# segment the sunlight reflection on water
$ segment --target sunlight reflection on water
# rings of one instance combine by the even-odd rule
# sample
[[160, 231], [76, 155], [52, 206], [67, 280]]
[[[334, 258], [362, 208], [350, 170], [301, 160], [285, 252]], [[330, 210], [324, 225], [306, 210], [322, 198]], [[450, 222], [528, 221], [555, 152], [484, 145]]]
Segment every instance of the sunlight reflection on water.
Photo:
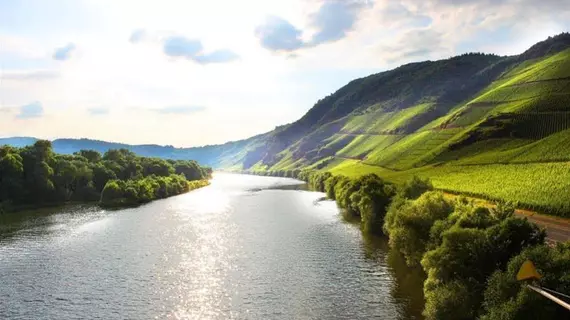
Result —
[[279, 186], [297, 185], [303, 183], [289, 179], [223, 174], [216, 174], [210, 186], [186, 194], [155, 202], [136, 208], [106, 212], [94, 208], [61, 212], [47, 217], [35, 215], [8, 228], [11, 232], [0, 239], [0, 319], [18, 318], [29, 319], [40, 313], [44, 319], [103, 318], [160, 319], [418, 319], [417, 309], [410, 308], [405, 296], [401, 299], [391, 270], [386, 261], [385, 247], [363, 239], [357, 226], [342, 223], [334, 201], [318, 201], [323, 193], [274, 189]]

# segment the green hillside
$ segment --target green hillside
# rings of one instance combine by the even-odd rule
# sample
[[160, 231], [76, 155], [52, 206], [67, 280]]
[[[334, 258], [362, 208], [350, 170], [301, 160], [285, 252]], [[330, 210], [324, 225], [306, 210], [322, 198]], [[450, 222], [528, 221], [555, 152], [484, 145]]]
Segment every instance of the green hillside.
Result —
[[521, 206], [559, 215], [570, 215], [569, 195], [570, 185], [570, 34], [562, 34], [539, 43], [520, 55], [505, 57], [481, 54], [468, 54], [444, 60], [415, 63], [353, 81], [333, 94], [321, 100], [299, 121], [267, 134], [255, 149], [247, 151], [248, 161], [234, 163], [233, 167], [243, 170], [288, 170], [310, 168], [351, 176], [375, 173], [390, 181], [401, 182], [414, 175], [431, 178], [437, 188], [489, 198], [519, 201]]

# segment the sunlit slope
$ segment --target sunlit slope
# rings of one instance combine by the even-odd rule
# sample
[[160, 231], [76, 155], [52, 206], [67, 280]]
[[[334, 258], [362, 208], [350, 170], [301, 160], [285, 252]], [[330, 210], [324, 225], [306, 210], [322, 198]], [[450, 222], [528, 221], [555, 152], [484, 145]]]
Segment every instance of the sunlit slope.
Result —
[[[514, 66], [499, 77], [472, 99], [456, 107], [447, 115], [433, 121], [414, 132], [390, 136], [388, 132], [393, 132], [395, 126], [388, 122], [384, 128], [373, 124], [384, 123], [388, 116], [399, 124], [401, 119], [409, 119], [410, 110], [426, 110], [415, 107], [403, 110], [394, 115], [390, 114], [363, 120], [364, 115], [358, 115], [346, 122], [363, 133], [371, 132], [384, 133], [380, 136], [360, 136], [334, 155], [358, 159], [365, 163], [398, 170], [405, 170], [437, 162], [455, 161], [466, 164], [489, 163], [560, 161], [570, 159], [570, 144], [564, 131], [570, 127], [570, 49], [550, 56], [523, 62]], [[366, 125], [373, 129], [366, 130]], [[360, 122], [361, 126], [353, 125]]]
[[355, 176], [370, 173], [376, 173], [393, 182], [401, 182], [414, 175], [431, 178], [436, 188], [488, 198], [518, 201], [523, 207], [553, 214], [570, 216], [570, 119], [570, 50], [565, 50], [556, 54], [515, 65], [472, 99], [414, 133], [405, 135], [386, 148], [383, 144], [377, 151], [369, 145], [366, 150], [372, 150], [361, 160], [345, 160], [332, 163], [324, 169], [334, 173]]
[[[282, 143], [272, 157], [267, 153], [254, 164], [242, 168], [252, 170], [290, 170], [307, 168], [354, 176], [370, 173], [375, 173], [393, 182], [401, 182], [415, 175], [431, 178], [437, 188], [485, 197], [518, 201], [526, 207], [560, 215], [570, 215], [568, 191], [570, 176], [570, 35], [563, 34], [535, 45], [519, 56], [505, 57], [478, 55], [468, 55], [435, 62], [413, 64], [351, 83], [330, 97], [339, 98], [346, 105], [350, 99], [357, 101], [350, 110], [335, 118], [320, 104], [307, 114], [317, 120], [309, 129], [288, 143]], [[299, 124], [294, 123], [283, 129], [282, 133], [290, 131]], [[401, 78], [407, 76], [405, 84], [389, 77]], [[366, 88], [367, 98], [362, 99], [362, 88]], [[461, 76], [446, 78], [449, 74]], [[370, 92], [378, 94], [374, 99]]]
[[[398, 170], [406, 170], [450, 158], [444, 154], [468, 147], [474, 143], [491, 139], [520, 139], [534, 141], [569, 128], [570, 120], [570, 74], [570, 50], [566, 49], [560, 52], [527, 60], [521, 60], [515, 57], [497, 59], [486, 56], [468, 56], [452, 58], [439, 66], [451, 73], [451, 65], [460, 70], [465, 63], [471, 67], [476, 64], [482, 68], [477, 72], [471, 72], [470, 82], [480, 86], [480, 90], [473, 92], [452, 91], [453, 87], [460, 87], [464, 85], [461, 81], [445, 86], [439, 86], [437, 90], [424, 90], [431, 95], [409, 99], [409, 85], [401, 88], [402, 92], [390, 98], [356, 108], [348, 114], [336, 120], [318, 126], [289, 144], [283, 143], [272, 158], [267, 151], [255, 164], [243, 168], [285, 170], [309, 166], [331, 156], [348, 159], [359, 159], [366, 163]], [[434, 75], [432, 62], [422, 67], [416, 67], [410, 72], [423, 74], [429, 72]], [[431, 88], [431, 84], [425, 81], [421, 86]]]

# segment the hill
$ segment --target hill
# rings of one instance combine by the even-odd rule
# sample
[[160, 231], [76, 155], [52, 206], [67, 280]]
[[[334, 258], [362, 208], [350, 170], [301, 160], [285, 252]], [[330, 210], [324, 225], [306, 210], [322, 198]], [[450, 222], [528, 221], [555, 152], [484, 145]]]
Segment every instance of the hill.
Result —
[[0, 138], [0, 145], [10, 145], [16, 147], [23, 147], [25, 146], [34, 144], [38, 139], [37, 138], [29, 137], [9, 137], [7, 138]]
[[196, 160], [204, 164], [219, 168], [255, 171], [284, 171], [308, 168], [353, 176], [373, 172], [393, 182], [400, 182], [414, 175], [431, 178], [436, 188], [484, 197], [520, 201], [523, 206], [553, 214], [570, 215], [570, 205], [566, 194], [570, 187], [570, 74], [570, 34], [564, 33], [536, 44], [520, 55], [505, 56], [471, 53], [442, 60], [413, 63], [352, 81], [332, 94], [319, 100], [299, 121], [281, 126], [270, 132], [240, 141], [196, 148], [175, 148], [167, 146], [146, 145], [134, 146], [82, 139], [62, 139], [53, 141], [56, 152], [68, 153], [83, 149], [93, 149], [103, 152], [110, 148], [125, 148], [142, 155]]
[[437, 188], [487, 198], [519, 201], [523, 207], [559, 215], [570, 215], [567, 191], [570, 187], [570, 68], [570, 34], [564, 33], [536, 44], [520, 55], [504, 57], [473, 53], [438, 61], [427, 61], [405, 65], [395, 69], [355, 80], [331, 95], [321, 100], [300, 120], [265, 136], [265, 143], [250, 147], [243, 161], [235, 164], [236, 168], [254, 171], [259, 170], [281, 171], [310, 168], [352, 176], [368, 173], [375, 173], [393, 182], [401, 182], [414, 175], [431, 178]]

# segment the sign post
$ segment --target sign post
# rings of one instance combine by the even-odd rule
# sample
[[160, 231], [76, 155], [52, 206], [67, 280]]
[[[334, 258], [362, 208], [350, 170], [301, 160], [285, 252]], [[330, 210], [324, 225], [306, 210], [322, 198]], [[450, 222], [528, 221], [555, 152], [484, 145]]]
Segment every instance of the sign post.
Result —
[[[534, 280], [538, 280], [542, 277], [537, 271], [534, 265], [531, 260], [526, 260], [522, 265], [517, 274], [517, 281]], [[525, 285], [532, 290], [538, 293], [552, 301], [556, 303], [570, 311], [570, 304], [560, 299], [548, 292], [539, 287], [534, 286], [529, 284]], [[549, 289], [548, 290], [552, 292], [557, 292]]]

